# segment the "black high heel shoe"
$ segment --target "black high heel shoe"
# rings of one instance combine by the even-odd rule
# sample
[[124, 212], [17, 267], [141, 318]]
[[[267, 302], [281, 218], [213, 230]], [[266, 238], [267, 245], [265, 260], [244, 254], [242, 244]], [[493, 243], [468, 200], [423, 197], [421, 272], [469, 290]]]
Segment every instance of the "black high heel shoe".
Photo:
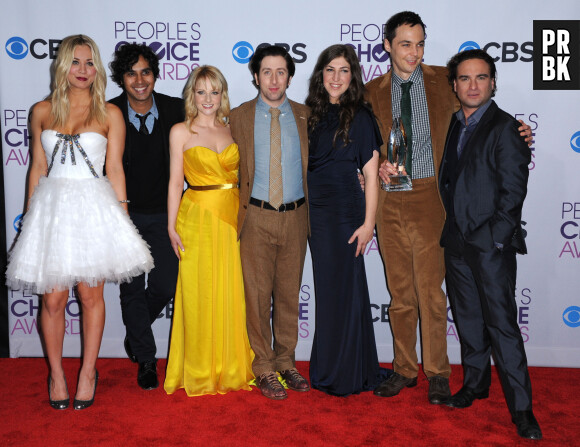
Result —
[[[68, 408], [70, 403], [70, 397], [65, 398], [67, 399], [59, 400], [52, 400], [51, 395], [51, 385], [52, 381], [51, 376], [49, 373], [48, 380], [48, 388], [49, 400], [50, 406], [54, 409], [59, 410], [63, 410]], [[68, 388], [66, 381], [66, 377], [65, 380], [65, 385]]]
[[93, 397], [89, 400], [79, 400], [75, 398], [73, 404], [73, 408], [76, 410], [82, 410], [87, 408], [91, 406], [94, 402], [96, 391], [98, 379], [98, 371], [94, 371], [96, 372], [95, 376], [95, 380], [93, 393]]

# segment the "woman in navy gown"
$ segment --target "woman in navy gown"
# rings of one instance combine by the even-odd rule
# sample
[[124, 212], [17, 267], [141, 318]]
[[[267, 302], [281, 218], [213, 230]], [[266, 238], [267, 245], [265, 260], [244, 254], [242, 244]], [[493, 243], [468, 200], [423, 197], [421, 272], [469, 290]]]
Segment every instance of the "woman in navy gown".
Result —
[[[310, 246], [313, 263], [316, 303], [316, 325], [310, 363], [310, 377], [313, 388], [335, 395], [342, 396], [374, 389], [384, 378], [384, 370], [379, 369], [364, 262], [365, 247], [373, 238], [378, 197], [378, 153], [382, 140], [371, 109], [364, 99], [364, 86], [357, 56], [352, 47], [345, 45], [333, 45], [322, 52], [312, 74], [306, 103], [312, 111], [309, 121], [309, 149], [308, 184], [311, 229]], [[365, 192], [361, 187], [356, 170], [361, 170], [365, 180]]]

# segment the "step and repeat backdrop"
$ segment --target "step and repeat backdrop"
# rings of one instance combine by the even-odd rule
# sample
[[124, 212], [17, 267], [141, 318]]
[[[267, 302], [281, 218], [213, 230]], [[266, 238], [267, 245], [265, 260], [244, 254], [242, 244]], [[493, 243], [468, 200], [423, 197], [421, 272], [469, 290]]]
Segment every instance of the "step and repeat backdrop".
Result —
[[[382, 26], [389, 17], [403, 8], [418, 12], [428, 27], [424, 63], [443, 66], [453, 54], [467, 48], [483, 48], [498, 61], [498, 91], [495, 99], [500, 107], [531, 125], [534, 137], [528, 196], [524, 208], [523, 217], [529, 254], [518, 258], [517, 302], [519, 323], [531, 366], [580, 366], [580, 113], [580, 90], [534, 90], [534, 20], [580, 20], [580, 6], [576, 0], [512, 2], [494, 0], [456, 7], [456, 2], [407, 1], [404, 5], [377, 0], [343, 1], [305, 1], [281, 2], [223, 0], [214, 4], [197, 0], [76, 2], [61, 0], [46, 2], [23, 0], [4, 3], [0, 20], [0, 111], [6, 210], [7, 245], [11, 245], [18, 232], [24, 204], [30, 140], [27, 121], [31, 105], [50, 94], [50, 68], [63, 37], [77, 33], [89, 34], [99, 45], [103, 60], [108, 64], [116, 47], [125, 42], [147, 43], [160, 57], [160, 76], [155, 89], [159, 92], [179, 97], [189, 73], [198, 65], [209, 64], [219, 67], [228, 79], [232, 107], [256, 96], [247, 62], [257, 47], [264, 43], [285, 45], [296, 62], [296, 73], [288, 92], [289, 98], [302, 102], [306, 96], [309, 77], [321, 50], [334, 43], [351, 44], [358, 53], [366, 82], [389, 71], [391, 61], [382, 46]], [[26, 290], [9, 290], [10, 354], [14, 357], [44, 355], [38, 329], [39, 297]], [[388, 317], [389, 296], [377, 242], [373, 239], [365, 254], [379, 359], [389, 363], [394, 355]], [[315, 298], [310, 258], [308, 252], [300, 296], [298, 360], [308, 360], [314, 331]], [[105, 285], [107, 319], [100, 356], [124, 357], [123, 340], [125, 332], [121, 317], [117, 284]], [[80, 355], [80, 308], [71, 289], [66, 314], [65, 356]], [[154, 325], [159, 357], [166, 357], [173, 308], [167, 307]], [[447, 335], [451, 362], [460, 363], [459, 338], [449, 310]], [[120, 89], [110, 80], [107, 87], [107, 99], [119, 95]]]

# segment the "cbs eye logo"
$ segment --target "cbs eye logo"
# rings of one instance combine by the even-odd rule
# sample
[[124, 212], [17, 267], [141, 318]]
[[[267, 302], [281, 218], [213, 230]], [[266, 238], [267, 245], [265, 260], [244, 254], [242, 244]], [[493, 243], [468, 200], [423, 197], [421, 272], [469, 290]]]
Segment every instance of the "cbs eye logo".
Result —
[[9, 39], [8, 39], [5, 45], [5, 49], [8, 55], [12, 58], [18, 60], [23, 59], [27, 55], [29, 51], [29, 47], [27, 43], [22, 37], [15, 36]]
[[18, 214], [20, 215], [17, 215], [13, 222], [13, 226], [15, 231], [19, 233], [21, 230], [22, 224], [23, 214]]
[[580, 153], [580, 131], [579, 131], [572, 135], [570, 142], [571, 147], [575, 152]]
[[573, 328], [580, 326], [580, 307], [576, 306], [571, 306], [564, 310], [562, 316], [563, 320], [566, 325]]
[[467, 41], [460, 45], [458, 52], [462, 52], [468, 50], [480, 49], [480, 47], [478, 43], [473, 41]]
[[254, 49], [250, 43], [245, 41], [240, 41], [234, 45], [232, 51], [232, 55], [235, 60], [239, 63], [244, 64], [249, 62], [254, 53]]

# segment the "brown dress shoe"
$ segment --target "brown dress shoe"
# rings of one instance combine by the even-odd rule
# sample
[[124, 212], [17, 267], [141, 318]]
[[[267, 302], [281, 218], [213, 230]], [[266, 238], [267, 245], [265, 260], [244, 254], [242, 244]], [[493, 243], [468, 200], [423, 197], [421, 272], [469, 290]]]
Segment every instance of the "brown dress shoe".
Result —
[[303, 392], [311, 390], [306, 379], [298, 372], [296, 368], [293, 368], [288, 370], [282, 371], [280, 373], [282, 377], [285, 381], [289, 389], [296, 391]]
[[287, 394], [284, 388], [279, 381], [275, 372], [271, 371], [261, 374], [256, 380], [257, 386], [265, 397], [275, 400], [282, 400], [287, 398]]
[[431, 404], [438, 405], [445, 403], [451, 396], [449, 384], [449, 379], [441, 376], [433, 376], [428, 379], [429, 383], [428, 399]]
[[417, 385], [417, 377], [412, 378], [408, 378], [394, 372], [388, 379], [384, 381], [374, 390], [374, 394], [381, 397], [391, 397], [397, 395], [403, 388], [408, 387], [413, 387]]

